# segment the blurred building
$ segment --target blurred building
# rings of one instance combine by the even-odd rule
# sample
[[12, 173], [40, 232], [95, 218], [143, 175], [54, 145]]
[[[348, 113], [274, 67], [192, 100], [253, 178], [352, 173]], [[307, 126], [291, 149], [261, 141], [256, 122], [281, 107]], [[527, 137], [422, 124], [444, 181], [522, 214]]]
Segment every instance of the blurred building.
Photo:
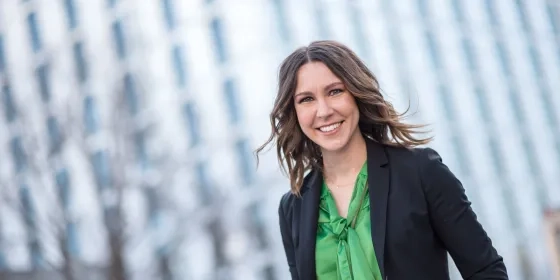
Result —
[[1, 86], [0, 186], [7, 202], [0, 204], [0, 271], [39, 271], [53, 266], [76, 276], [81, 266], [104, 267], [113, 272], [123, 267], [130, 279], [233, 279], [287, 279], [288, 271], [277, 227], [277, 207], [280, 195], [288, 190], [288, 182], [279, 172], [273, 150], [262, 157], [258, 172], [251, 152], [269, 137], [268, 117], [275, 94], [278, 65], [293, 49], [318, 39], [336, 39], [352, 47], [379, 77], [383, 91], [398, 109], [417, 112], [409, 121], [433, 124], [434, 147], [463, 183], [479, 217], [505, 260], [512, 279], [551, 279], [553, 271], [542, 226], [544, 208], [560, 207], [560, 94], [553, 89], [560, 87], [560, 5], [552, 0], [401, 1], [379, 0], [287, 0], [185, 1], [79, 0], [21, 1], [0, 1], [0, 76]]

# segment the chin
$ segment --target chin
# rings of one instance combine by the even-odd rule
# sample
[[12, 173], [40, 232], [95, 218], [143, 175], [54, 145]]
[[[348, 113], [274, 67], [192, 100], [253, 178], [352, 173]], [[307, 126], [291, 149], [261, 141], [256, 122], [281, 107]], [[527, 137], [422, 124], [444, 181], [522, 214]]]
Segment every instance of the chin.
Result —
[[323, 143], [318, 143], [322, 150], [330, 152], [337, 152], [342, 150], [347, 146], [348, 142], [349, 141], [326, 141]]

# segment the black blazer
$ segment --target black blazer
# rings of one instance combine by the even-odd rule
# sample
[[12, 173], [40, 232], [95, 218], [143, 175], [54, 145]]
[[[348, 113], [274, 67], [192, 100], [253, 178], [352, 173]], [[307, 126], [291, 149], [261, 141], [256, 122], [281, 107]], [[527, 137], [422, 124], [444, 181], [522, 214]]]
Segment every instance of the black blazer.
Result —
[[[450, 254], [464, 279], [508, 279], [507, 272], [502, 257], [498, 254], [470, 206], [470, 203], [460, 182], [442, 161], [437, 152], [429, 148], [417, 149], [396, 148], [378, 144], [366, 138], [367, 148], [369, 195], [370, 201], [372, 241], [383, 279], [398, 280], [420, 279], [439, 280], [449, 279], [447, 251]], [[316, 235], [318, 220], [318, 208], [322, 178], [321, 172], [311, 171], [305, 178], [299, 198], [289, 192], [282, 196], [279, 208], [279, 217], [282, 239], [292, 279], [307, 280], [316, 279], [315, 256]]]

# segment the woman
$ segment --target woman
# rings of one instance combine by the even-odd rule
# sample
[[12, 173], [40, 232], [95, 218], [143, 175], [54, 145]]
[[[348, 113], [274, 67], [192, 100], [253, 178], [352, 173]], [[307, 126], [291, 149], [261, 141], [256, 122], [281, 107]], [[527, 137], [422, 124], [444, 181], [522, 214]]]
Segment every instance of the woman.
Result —
[[269, 139], [256, 153], [275, 140], [278, 159], [282, 167], [289, 175], [291, 190], [282, 197], [279, 208], [280, 229], [292, 279], [359, 279], [389, 279], [393, 280], [426, 279], [432, 280], [449, 279], [447, 252], [451, 255], [464, 279], [508, 279], [507, 272], [501, 256], [494, 249], [490, 239], [479, 223], [461, 184], [432, 149], [415, 147], [430, 142], [430, 138], [418, 138], [413, 135], [422, 126], [405, 124], [389, 102], [381, 95], [376, 78], [358, 57], [344, 45], [331, 41], [319, 41], [296, 50], [283, 61], [279, 75], [279, 90], [271, 116], [272, 132]]

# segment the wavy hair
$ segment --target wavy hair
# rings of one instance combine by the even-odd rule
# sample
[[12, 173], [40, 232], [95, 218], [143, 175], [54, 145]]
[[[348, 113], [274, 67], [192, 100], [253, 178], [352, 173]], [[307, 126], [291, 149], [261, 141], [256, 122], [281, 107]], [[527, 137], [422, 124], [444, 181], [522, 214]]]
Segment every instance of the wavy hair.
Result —
[[305, 172], [314, 168], [322, 170], [322, 159], [320, 147], [309, 139], [302, 131], [299, 125], [295, 109], [294, 96], [297, 83], [297, 74], [300, 67], [309, 62], [322, 62], [343, 82], [349, 92], [354, 96], [360, 113], [358, 126], [362, 134], [376, 142], [385, 145], [409, 148], [425, 144], [431, 141], [432, 137], [424, 138], [417, 138], [412, 134], [425, 132], [416, 130], [426, 125], [404, 124], [403, 119], [408, 110], [401, 114], [397, 113], [392, 104], [382, 96], [377, 78], [373, 74], [353, 51], [341, 43], [334, 41], [316, 41], [305, 47], [300, 47], [284, 59], [280, 67], [278, 91], [272, 111], [269, 116], [272, 130], [268, 140], [256, 150], [257, 162], [259, 153], [268, 145], [275, 140], [278, 162], [284, 174], [288, 173], [292, 193], [299, 197]]

